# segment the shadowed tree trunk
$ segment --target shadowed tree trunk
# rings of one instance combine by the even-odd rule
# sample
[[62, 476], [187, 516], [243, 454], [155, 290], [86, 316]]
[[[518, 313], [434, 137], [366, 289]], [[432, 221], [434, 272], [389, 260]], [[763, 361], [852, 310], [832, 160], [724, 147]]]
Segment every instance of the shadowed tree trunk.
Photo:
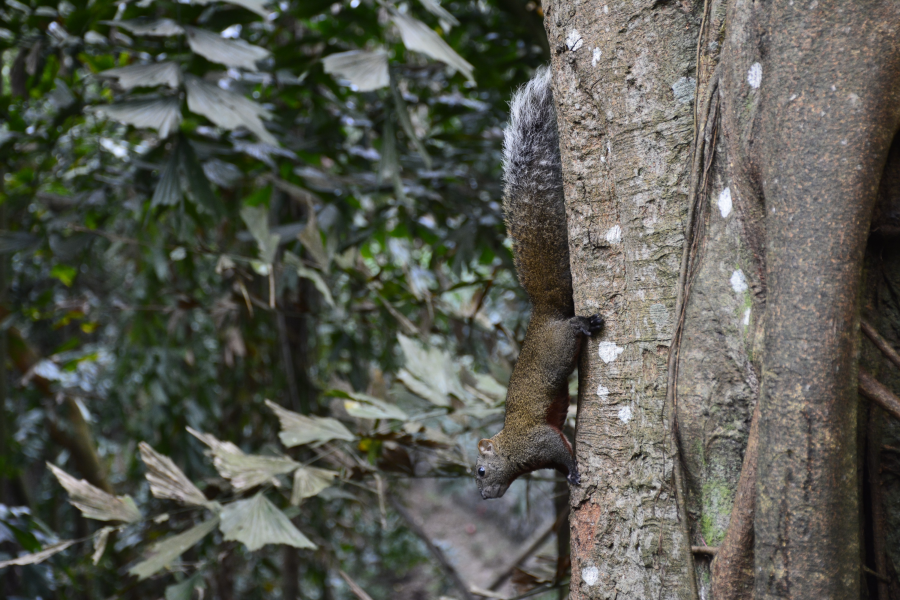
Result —
[[[891, 417], [873, 425], [856, 391], [860, 363], [897, 395], [900, 370], [859, 336], [860, 312], [894, 349], [900, 336], [900, 149], [893, 143], [900, 116], [900, 3], [886, 0], [869, 2], [712, 0], [693, 2], [547, 0], [543, 3], [554, 72], [577, 314], [602, 313], [608, 324], [601, 338], [592, 340], [582, 366], [577, 451], [583, 486], [572, 491], [572, 598], [896, 598], [900, 542], [900, 452], [894, 454], [900, 427]], [[692, 553], [691, 546], [715, 547], [717, 552]]]

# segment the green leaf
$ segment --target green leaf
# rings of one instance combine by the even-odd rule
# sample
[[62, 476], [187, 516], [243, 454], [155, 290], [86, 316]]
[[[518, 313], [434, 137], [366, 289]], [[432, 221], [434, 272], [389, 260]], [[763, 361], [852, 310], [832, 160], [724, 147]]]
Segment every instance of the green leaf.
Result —
[[238, 501], [225, 506], [222, 511], [220, 528], [226, 540], [241, 541], [251, 552], [269, 544], [284, 544], [299, 548], [315, 549], [316, 545], [303, 535], [280, 510], [276, 507], [260, 492], [250, 499]]
[[207, 212], [215, 216], [221, 217], [224, 213], [223, 208], [215, 195], [192, 146], [189, 140], [185, 137], [181, 137], [178, 144], [178, 150], [180, 159], [179, 163], [184, 173], [191, 199], [199, 206]]
[[388, 70], [387, 52], [382, 49], [371, 52], [357, 50], [332, 54], [326, 57], [322, 61], [325, 72], [348, 80], [357, 90], [362, 92], [376, 90], [387, 86], [390, 81]]
[[182, 199], [182, 195], [180, 179], [178, 171], [178, 150], [176, 146], [172, 151], [160, 176], [160, 178], [151, 201], [151, 207], [162, 206], [169, 206], [177, 204]]
[[294, 473], [293, 487], [291, 499], [291, 504], [295, 506], [299, 505], [303, 499], [315, 496], [334, 483], [334, 479], [338, 476], [338, 472], [312, 467], [300, 467]]
[[69, 494], [69, 502], [81, 511], [83, 515], [87, 518], [103, 521], [112, 521], [135, 522], [141, 520], [142, 516], [130, 496], [114, 496], [97, 488], [84, 480], [77, 480], [73, 477], [54, 465], [47, 463], [48, 467]]
[[181, 26], [171, 19], [148, 20], [144, 19], [135, 19], [133, 20], [124, 20], [100, 21], [104, 24], [119, 27], [137, 35], [143, 35], [163, 37], [168, 37], [182, 34], [184, 31]]
[[256, 63], [272, 55], [269, 51], [258, 46], [252, 45], [240, 39], [234, 40], [227, 39], [218, 34], [201, 29], [191, 27], [187, 27], [186, 30], [190, 47], [196, 53], [213, 62], [231, 67], [240, 68], [254, 72], [258, 71]]
[[129, 573], [136, 576], [141, 580], [146, 579], [167, 566], [187, 550], [196, 544], [216, 528], [219, 523], [219, 517], [214, 517], [193, 527], [182, 533], [168, 537], [161, 541], [154, 544], [150, 549], [148, 558], [129, 569]]
[[76, 268], [68, 265], [61, 264], [57, 264], [51, 269], [50, 276], [62, 282], [62, 283], [70, 288], [78, 272]]
[[308, 417], [285, 409], [267, 399], [265, 404], [275, 412], [279, 419], [281, 426], [280, 439], [287, 448], [311, 443], [324, 442], [336, 439], [350, 441], [356, 440], [355, 436], [342, 424], [335, 419], [324, 417]]
[[95, 534], [94, 545], [94, 551], [92, 555], [92, 561], [95, 566], [98, 564], [106, 548], [108, 540], [110, 534], [118, 528], [107, 526], [102, 528]]
[[345, 398], [344, 407], [351, 416], [358, 418], [408, 420], [408, 415], [398, 407], [376, 397], [360, 393], [350, 393], [335, 389], [325, 392], [325, 396]]
[[[228, 3], [246, 8], [264, 18], [268, 16], [269, 11], [265, 7], [269, 2], [269, 0], [222, 0]], [[201, 5], [205, 5], [214, 0], [192, 0], [191, 4]]]
[[266, 130], [260, 117], [268, 119], [272, 118], [272, 114], [263, 107], [239, 94], [229, 91], [191, 75], [185, 75], [185, 82], [187, 94], [188, 107], [192, 112], [206, 117], [212, 122], [219, 126], [229, 130], [233, 130], [239, 127], [244, 127], [256, 134], [262, 142], [275, 146], [279, 145], [276, 138]]
[[276, 234], [271, 234], [268, 225], [268, 209], [264, 206], [244, 206], [240, 212], [241, 216], [258, 245], [260, 258], [265, 264], [272, 264], [277, 250], [280, 239], [280, 235]]
[[410, 391], [438, 406], [450, 406], [450, 396], [463, 400], [468, 399], [458, 375], [454, 362], [448, 354], [434, 347], [427, 348], [416, 341], [399, 333], [398, 338], [406, 360], [406, 368], [400, 370], [397, 377]]
[[459, 22], [454, 16], [441, 6], [439, 0], [419, 0], [423, 7], [428, 11], [449, 25], [458, 26]]
[[445, 63], [463, 74], [469, 81], [474, 82], [472, 75], [474, 67], [455, 52], [436, 32], [420, 21], [404, 14], [392, 10], [392, 19], [399, 31], [404, 44], [409, 50], [420, 52]]
[[321, 275], [317, 272], [306, 267], [298, 256], [287, 250], [284, 255], [284, 262], [285, 266], [294, 269], [298, 276], [312, 281], [317, 290], [322, 294], [328, 305], [334, 308], [335, 304], [330, 290]]
[[181, 82], [181, 71], [177, 63], [171, 62], [161, 62], [157, 63], [138, 64], [105, 70], [97, 75], [117, 79], [119, 85], [127, 91], [137, 87], [153, 87], [159, 85], [165, 85], [173, 89], [178, 88]]
[[177, 129], [182, 119], [179, 98], [171, 97], [162, 97], [136, 100], [114, 104], [97, 106], [94, 111], [105, 115], [114, 120], [141, 128], [151, 128], [157, 130], [160, 138], [167, 138], [169, 134]]
[[[202, 573], [199, 572], [179, 583], [168, 586], [165, 590], [165, 600], [191, 600], [196, 590], [204, 590], [206, 586]], [[200, 597], [203, 596], [201, 591]]]
[[255, 455], [247, 455], [231, 442], [223, 442], [211, 435], [187, 428], [190, 433], [209, 446], [214, 460], [214, 465], [221, 475], [230, 481], [233, 487], [238, 491], [244, 491], [271, 482], [278, 487], [279, 483], [275, 477], [280, 474], [289, 473], [301, 465], [287, 457], [282, 457]]
[[164, 499], [172, 499], [188, 505], [205, 506], [208, 502], [205, 496], [185, 475], [170, 458], [157, 452], [147, 442], [140, 442], [139, 447], [141, 457], [147, 468], [146, 478], [150, 485], [150, 491], [154, 497]]
[[64, 550], [76, 542], [74, 540], [67, 540], [52, 545], [38, 552], [13, 559], [0, 562], [0, 569], [11, 566], [21, 566], [39, 563], [56, 554]]

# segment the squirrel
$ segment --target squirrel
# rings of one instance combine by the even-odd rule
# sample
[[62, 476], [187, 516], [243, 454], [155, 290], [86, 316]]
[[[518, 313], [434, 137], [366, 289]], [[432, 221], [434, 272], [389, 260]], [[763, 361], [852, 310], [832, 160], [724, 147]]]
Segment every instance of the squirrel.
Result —
[[514, 260], [519, 280], [532, 302], [533, 309], [523, 345], [509, 382], [503, 429], [491, 438], [479, 440], [475, 472], [477, 485], [483, 499], [500, 498], [518, 476], [543, 468], [552, 468], [564, 473], [571, 485], [580, 485], [580, 479], [572, 445], [562, 431], [569, 407], [568, 378], [575, 368], [583, 338], [600, 331], [604, 322], [601, 316], [575, 316], [557, 125], [551, 86], [551, 71], [542, 66], [532, 80], [515, 93], [511, 103], [511, 120], [504, 133], [503, 160], [505, 186], [503, 204], [508, 234], [512, 240]]

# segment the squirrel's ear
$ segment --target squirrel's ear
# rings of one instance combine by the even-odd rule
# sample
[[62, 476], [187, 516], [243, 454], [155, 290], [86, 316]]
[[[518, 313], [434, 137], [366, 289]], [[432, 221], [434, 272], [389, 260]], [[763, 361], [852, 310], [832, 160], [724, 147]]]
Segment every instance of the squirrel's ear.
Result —
[[478, 448], [481, 453], [487, 455], [494, 453], [494, 447], [493, 442], [489, 439], [481, 439], [478, 444]]

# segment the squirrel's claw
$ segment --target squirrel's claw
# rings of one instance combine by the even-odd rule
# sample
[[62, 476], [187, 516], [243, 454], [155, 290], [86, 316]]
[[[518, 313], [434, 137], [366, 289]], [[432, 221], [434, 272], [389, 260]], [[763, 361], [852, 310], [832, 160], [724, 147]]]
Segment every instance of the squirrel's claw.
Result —
[[588, 317], [588, 335], [592, 335], [598, 332], [603, 328], [604, 324], [604, 318], [598, 314]]
[[576, 471], [571, 471], [567, 477], [568, 482], [572, 485], [576, 486], [580, 486], [580, 474]]

